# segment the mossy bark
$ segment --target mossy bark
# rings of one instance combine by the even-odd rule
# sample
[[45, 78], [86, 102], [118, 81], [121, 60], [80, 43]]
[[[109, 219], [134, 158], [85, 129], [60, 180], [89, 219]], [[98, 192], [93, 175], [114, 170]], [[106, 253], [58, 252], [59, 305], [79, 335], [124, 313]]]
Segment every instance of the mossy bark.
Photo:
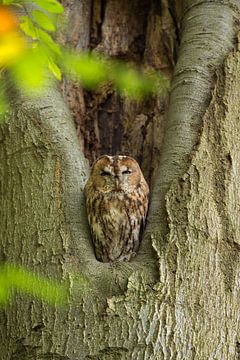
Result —
[[[97, 262], [94, 256], [85, 216], [83, 189], [88, 170], [83, 154], [79, 149], [77, 136], [68, 111], [59, 93], [53, 89], [48, 89], [44, 97], [34, 102], [26, 100], [16, 103], [16, 110], [12, 110], [0, 131], [1, 225], [0, 230], [0, 259], [22, 264], [35, 271], [50, 277], [67, 281], [69, 285], [69, 301], [67, 307], [52, 307], [18, 293], [11, 305], [1, 311], [1, 355], [4, 360], [83, 359], [238, 359], [240, 355], [239, 346], [239, 295], [240, 262], [239, 223], [240, 193], [238, 176], [240, 169], [239, 117], [240, 87], [240, 53], [235, 19], [239, 16], [239, 2], [186, 1], [183, 10], [183, 24], [178, 62], [175, 71], [160, 166], [156, 171], [148, 225], [142, 248], [133, 262], [112, 265]], [[104, 2], [110, 13], [117, 2]], [[150, 15], [157, 20], [151, 4]], [[125, 3], [124, 17], [128, 11], [129, 4]], [[159, 163], [159, 155], [157, 151], [155, 161]], [[88, 279], [83, 287], [83, 276]], [[95, 12], [99, 11], [95, 2]]]

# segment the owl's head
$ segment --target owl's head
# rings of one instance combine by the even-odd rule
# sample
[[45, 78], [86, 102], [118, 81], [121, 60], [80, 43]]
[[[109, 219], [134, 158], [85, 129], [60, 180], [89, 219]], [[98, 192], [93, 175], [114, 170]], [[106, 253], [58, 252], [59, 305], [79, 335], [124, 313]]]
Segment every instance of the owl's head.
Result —
[[89, 181], [92, 182], [96, 191], [100, 191], [105, 193], [116, 192], [129, 192], [133, 191], [143, 182], [145, 182], [143, 175], [137, 161], [130, 157], [121, 155], [113, 156], [103, 155], [96, 160], [93, 164]]

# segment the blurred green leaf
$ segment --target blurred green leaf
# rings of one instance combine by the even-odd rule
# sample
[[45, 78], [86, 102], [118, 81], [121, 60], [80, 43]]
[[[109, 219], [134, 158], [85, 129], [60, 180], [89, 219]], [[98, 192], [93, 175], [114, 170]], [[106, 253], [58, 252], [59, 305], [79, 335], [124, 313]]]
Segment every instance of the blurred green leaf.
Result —
[[19, 3], [20, 3], [24, 0], [1, 0], [0, 3], [7, 5], [11, 5], [9, 4], [14, 5], [19, 5]]
[[20, 27], [21, 29], [25, 34], [29, 36], [33, 39], [37, 39], [37, 33], [36, 29], [33, 24], [31, 20], [30, 20], [28, 16], [21, 16], [21, 20]]
[[64, 12], [63, 6], [57, 1], [55, 0], [34, 0], [35, 4], [36, 3], [45, 10], [51, 13], [55, 13], [59, 14]]
[[57, 64], [51, 59], [53, 58], [49, 58], [48, 62], [48, 66], [50, 70], [56, 78], [57, 80], [61, 80], [61, 71]]
[[48, 31], [50, 31], [54, 32], [56, 30], [55, 26], [52, 22], [48, 16], [41, 11], [37, 10], [33, 10], [35, 11], [32, 11], [32, 15], [35, 21], [39, 26]]
[[146, 73], [140, 72], [126, 64], [117, 62], [113, 62], [112, 69], [110, 77], [117, 90], [131, 98], [142, 98], [143, 96], [152, 95], [163, 92], [166, 92], [169, 87], [169, 80], [161, 75], [160, 73], [155, 71], [151, 71], [151, 73]]
[[[135, 98], [138, 99], [143, 96], [167, 90], [169, 82], [155, 72], [152, 74], [145, 74], [140, 72], [126, 64], [113, 60], [106, 59], [94, 54], [76, 54], [68, 52], [63, 52], [63, 55], [61, 59], [61, 64], [67, 75], [81, 82], [84, 87], [91, 89], [95, 88], [100, 84], [107, 81], [111, 82], [116, 89], [120, 92], [131, 98]], [[163, 85], [159, 87], [161, 80]]]
[[102, 59], [92, 55], [88, 54], [77, 54], [65, 52], [62, 58], [62, 64], [66, 71], [68, 75], [81, 81], [84, 86], [90, 89], [95, 87], [101, 83], [101, 82], [106, 81], [108, 77], [106, 64]]
[[114, 80], [116, 87], [119, 91], [124, 92], [129, 96], [134, 97], [138, 97], [142, 95], [144, 91], [144, 82], [139, 73], [138, 74], [135, 70], [126, 68], [121, 66], [120, 68], [116, 69], [116, 71], [114, 75]]
[[[7, 65], [18, 87], [25, 91], [30, 95], [38, 92], [50, 81], [49, 70], [60, 81], [62, 71], [75, 80], [80, 81], [83, 86], [88, 89], [93, 89], [105, 82], [111, 83], [116, 90], [132, 99], [138, 99], [150, 94], [155, 94], [161, 92], [166, 91], [169, 85], [169, 81], [159, 74], [153, 71], [151, 74], [145, 74], [119, 61], [107, 59], [95, 53], [75, 53], [64, 49], [59, 46], [48, 32], [53, 32], [56, 30], [55, 23], [59, 13], [63, 12], [63, 7], [57, 0], [37, 0], [31, 1], [29, 0], [22, 3], [35, 3], [41, 7], [44, 11], [36, 10], [31, 11], [28, 16], [22, 16], [20, 27], [23, 32], [34, 41], [25, 42], [25, 38], [17, 31], [14, 32], [19, 35], [15, 40], [13, 34], [5, 37], [5, 46], [2, 50], [2, 64]], [[0, 115], [5, 111], [7, 103], [0, 95]], [[7, 52], [8, 49], [10, 55], [5, 59], [3, 57]], [[3, 0], [4, 3], [14, 3], [10, 0]], [[9, 60], [11, 54], [11, 63]], [[29, 47], [29, 51], [25, 50]]]
[[52, 304], [61, 304], [67, 301], [67, 290], [66, 286], [60, 284], [55, 281], [49, 280], [34, 274], [34, 273], [28, 271], [22, 267], [7, 264], [0, 268], [0, 302], [5, 303], [9, 301], [10, 291], [13, 287], [14, 288], [21, 291], [38, 297], [39, 298]]
[[49, 34], [44, 31], [40, 29], [38, 29], [38, 34], [40, 39], [45, 47], [45, 48], [49, 48], [52, 51], [57, 55], [60, 56], [61, 54], [61, 49], [59, 45], [55, 42]]
[[38, 91], [42, 89], [42, 88], [47, 82], [46, 74], [47, 64], [47, 60], [45, 52], [39, 47], [29, 51], [17, 62], [12, 66], [10, 68], [11, 73], [18, 86], [30, 94], [34, 91]]
[[[61, 67], [67, 75], [81, 82], [83, 86], [89, 89], [92, 89], [109, 80], [118, 91], [132, 99], [139, 99], [146, 95], [159, 93], [167, 90], [169, 82], [157, 73], [145, 75], [123, 64], [119, 65], [115, 61], [111, 61], [96, 57], [89, 54], [75, 54], [67, 52], [63, 52], [62, 56], [58, 56], [61, 50], [58, 46], [47, 33], [42, 32], [41, 37], [45, 39], [44, 48], [40, 43], [37, 49], [34, 49], [12, 66], [14, 78], [20, 87], [31, 93], [32, 88], [38, 89], [43, 87], [46, 83], [47, 76], [46, 72], [48, 68], [57, 79], [61, 81]], [[33, 68], [33, 72], [28, 70]]]
[[0, 305], [2, 304], [6, 305], [8, 301], [10, 296], [10, 289], [8, 285], [0, 278]]

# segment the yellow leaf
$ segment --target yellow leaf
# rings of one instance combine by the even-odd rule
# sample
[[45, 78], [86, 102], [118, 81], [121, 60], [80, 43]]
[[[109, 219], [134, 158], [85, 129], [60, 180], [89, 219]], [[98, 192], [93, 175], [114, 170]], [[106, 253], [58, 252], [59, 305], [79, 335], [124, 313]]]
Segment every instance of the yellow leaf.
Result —
[[0, 37], [0, 66], [7, 65], [14, 60], [21, 54], [22, 54], [25, 48], [26, 44], [23, 38], [16, 32], [12, 32]]

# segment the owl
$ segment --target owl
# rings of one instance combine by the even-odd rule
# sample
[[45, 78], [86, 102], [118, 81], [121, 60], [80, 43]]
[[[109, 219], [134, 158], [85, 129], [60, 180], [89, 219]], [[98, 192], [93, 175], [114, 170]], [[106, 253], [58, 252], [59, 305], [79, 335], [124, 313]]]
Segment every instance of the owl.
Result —
[[92, 166], [91, 173], [85, 188], [86, 206], [89, 224], [90, 226], [96, 257], [100, 262], [110, 262], [128, 260], [135, 256], [140, 244], [140, 238], [145, 222], [148, 206], [149, 187], [144, 178], [138, 163], [133, 158], [126, 156], [112, 156], [104, 155], [97, 159]]

